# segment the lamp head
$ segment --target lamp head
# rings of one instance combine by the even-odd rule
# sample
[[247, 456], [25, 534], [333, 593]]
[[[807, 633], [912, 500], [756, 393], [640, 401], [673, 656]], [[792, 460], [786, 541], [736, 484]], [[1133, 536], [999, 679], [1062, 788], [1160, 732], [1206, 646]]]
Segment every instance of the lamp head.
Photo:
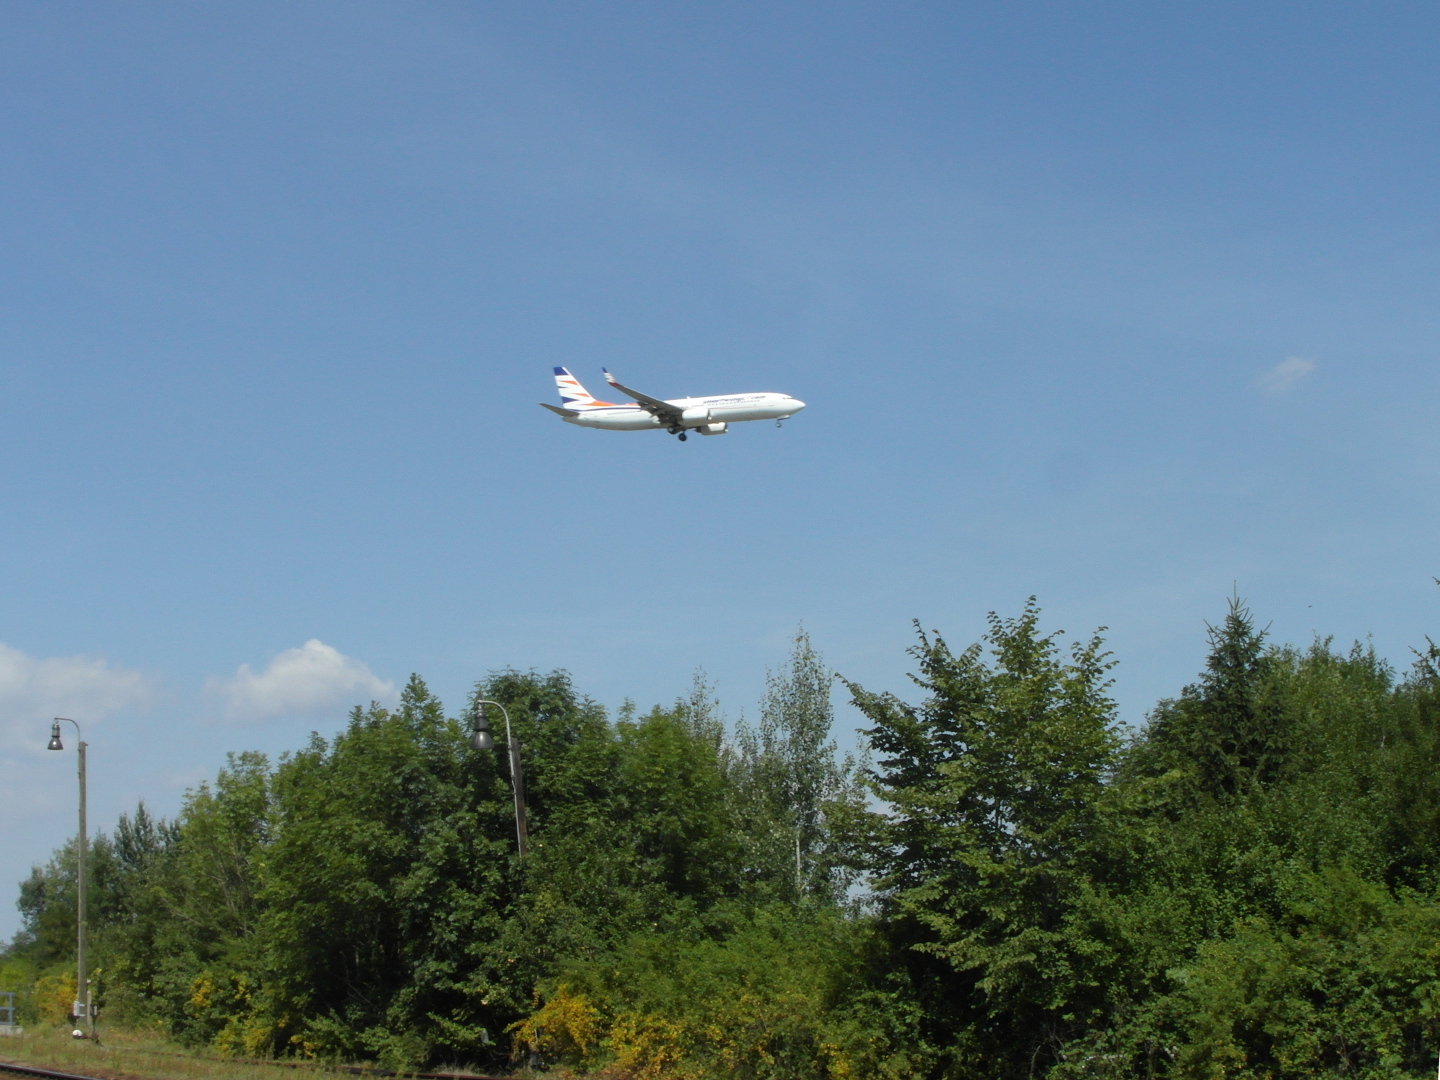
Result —
[[61, 740], [60, 729], [60, 723], [57, 721], [52, 724], [52, 731], [50, 740], [47, 749], [52, 750], [64, 750]]
[[477, 702], [472, 719], [472, 731], [469, 745], [475, 750], [490, 750], [494, 748], [494, 741], [490, 731], [484, 703]]

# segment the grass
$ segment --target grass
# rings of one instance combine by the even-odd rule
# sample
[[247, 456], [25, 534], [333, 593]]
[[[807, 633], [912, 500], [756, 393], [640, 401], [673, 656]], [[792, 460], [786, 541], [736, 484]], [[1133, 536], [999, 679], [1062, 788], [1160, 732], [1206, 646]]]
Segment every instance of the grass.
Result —
[[26, 1028], [24, 1036], [0, 1039], [0, 1061], [9, 1061], [99, 1077], [143, 1077], [147, 1080], [280, 1080], [323, 1075], [327, 1077], [347, 1076], [318, 1064], [293, 1067], [277, 1064], [248, 1063], [206, 1052], [184, 1049], [156, 1032], [109, 1029], [101, 1025], [98, 1043], [74, 1039], [67, 1028], [43, 1026]]

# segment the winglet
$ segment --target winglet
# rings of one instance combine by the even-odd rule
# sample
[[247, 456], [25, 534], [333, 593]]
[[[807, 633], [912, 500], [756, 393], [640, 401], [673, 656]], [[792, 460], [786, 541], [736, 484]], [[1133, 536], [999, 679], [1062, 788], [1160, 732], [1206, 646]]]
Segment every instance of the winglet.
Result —
[[618, 387], [620, 385], [614, 376], [607, 369], [602, 367], [603, 372], [606, 380], [610, 385]]

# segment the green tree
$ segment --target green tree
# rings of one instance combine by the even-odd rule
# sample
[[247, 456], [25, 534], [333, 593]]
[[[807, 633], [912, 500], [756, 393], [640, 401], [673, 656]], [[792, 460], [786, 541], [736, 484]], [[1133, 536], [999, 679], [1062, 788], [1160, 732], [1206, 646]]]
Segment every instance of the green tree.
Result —
[[[683, 708], [653, 710], [638, 719], [629, 712], [612, 725], [592, 703], [576, 700], [566, 709], [547, 697], [563, 688], [530, 685], [510, 672], [486, 688], [492, 699], [517, 706], [511, 715], [524, 746], [532, 801], [532, 854], [525, 869], [525, 888], [501, 934], [488, 949], [484, 993], [517, 1009], [528, 1008], [535, 984], [565, 959], [608, 955], [638, 929], [694, 923], [718, 901], [736, 893], [740, 878], [738, 851], [731, 822], [721, 750], [711, 731]], [[550, 701], [544, 714], [527, 705], [537, 699]]]
[[1185, 973], [1181, 987], [1166, 1006], [1175, 1013], [1176, 1071], [1184, 1076], [1296, 1080], [1322, 1075], [1386, 1078], [1433, 1074], [1435, 1037], [1440, 1023], [1440, 907], [1433, 899], [1406, 892], [1396, 897], [1384, 885], [1339, 868], [1299, 880], [1281, 918], [1254, 917], [1242, 921], [1229, 936], [1202, 944], [1197, 964]]
[[1274, 687], [1275, 656], [1264, 649], [1264, 631], [1257, 631], [1251, 613], [1238, 598], [1233, 598], [1220, 627], [1209, 627], [1210, 648], [1199, 683], [1185, 688], [1179, 699], [1161, 702], [1151, 714], [1143, 746], [1146, 753], [1136, 756], [1136, 764], [1153, 772], [1175, 771], [1187, 779], [1184, 789], [1189, 805], [1197, 798], [1232, 798], [1273, 782], [1283, 768], [1289, 751], [1289, 718]]
[[[1100, 846], [1101, 802], [1119, 750], [1114, 705], [1107, 695], [1109, 662], [1098, 634], [1063, 658], [1053, 635], [1038, 633], [1039, 610], [1032, 599], [1015, 620], [991, 615], [986, 638], [956, 655], [940, 636], [918, 631], [916, 682], [928, 695], [919, 706], [848, 683], [856, 705], [874, 725], [867, 733], [880, 758], [874, 777], [875, 791], [888, 805], [876, 878], [896, 944], [939, 962], [920, 965], [916, 975], [931, 1021], [955, 1031], [956, 1067], [975, 1075], [1028, 1075], [1057, 1058], [1065, 1043], [1108, 1014], [1103, 955], [1075, 921], [1091, 884], [1088, 861]], [[995, 664], [983, 660], [987, 645]]]
[[1419, 654], [1409, 676], [1395, 689], [1391, 722], [1382, 733], [1383, 772], [1376, 787], [1383, 802], [1385, 844], [1389, 862], [1388, 875], [1390, 882], [1433, 891], [1440, 883], [1440, 772], [1434, 765], [1440, 758], [1440, 648], [1431, 640]]
[[375, 706], [353, 712], [349, 727], [328, 744], [316, 735], [307, 749], [283, 761], [274, 774], [273, 837], [265, 852], [264, 913], [256, 932], [260, 981], [251, 1011], [218, 1037], [222, 1043], [280, 1049], [292, 1044], [321, 1055], [374, 1056], [393, 1066], [425, 1061], [438, 1044], [477, 1047], [496, 1018], [468, 989], [474, 942], [494, 936], [514, 884], [515, 869], [508, 792], [495, 777], [495, 756], [468, 749], [465, 732], [444, 713], [419, 677], [411, 677], [394, 712]]
[[747, 844], [751, 878], [766, 893], [797, 898], [815, 894], [827, 900], [843, 895], [852, 878], [846, 871], [855, 864], [855, 826], [865, 799], [853, 760], [840, 758], [831, 735], [834, 720], [831, 693], [834, 677], [802, 628], [795, 636], [787, 667], [770, 673], [757, 727], [739, 724], [732, 768], [738, 817]]

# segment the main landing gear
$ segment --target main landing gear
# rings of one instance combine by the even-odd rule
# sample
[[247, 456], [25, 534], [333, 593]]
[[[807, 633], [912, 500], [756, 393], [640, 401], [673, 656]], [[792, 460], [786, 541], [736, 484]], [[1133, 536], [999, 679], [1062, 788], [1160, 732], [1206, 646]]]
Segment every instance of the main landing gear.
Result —
[[682, 442], [686, 441], [687, 437], [686, 433], [682, 431], [677, 436], [678, 440]]
[[669, 433], [676, 435], [680, 442], [686, 441], [687, 436], [683, 427], [677, 424], [671, 426], [667, 429]]

